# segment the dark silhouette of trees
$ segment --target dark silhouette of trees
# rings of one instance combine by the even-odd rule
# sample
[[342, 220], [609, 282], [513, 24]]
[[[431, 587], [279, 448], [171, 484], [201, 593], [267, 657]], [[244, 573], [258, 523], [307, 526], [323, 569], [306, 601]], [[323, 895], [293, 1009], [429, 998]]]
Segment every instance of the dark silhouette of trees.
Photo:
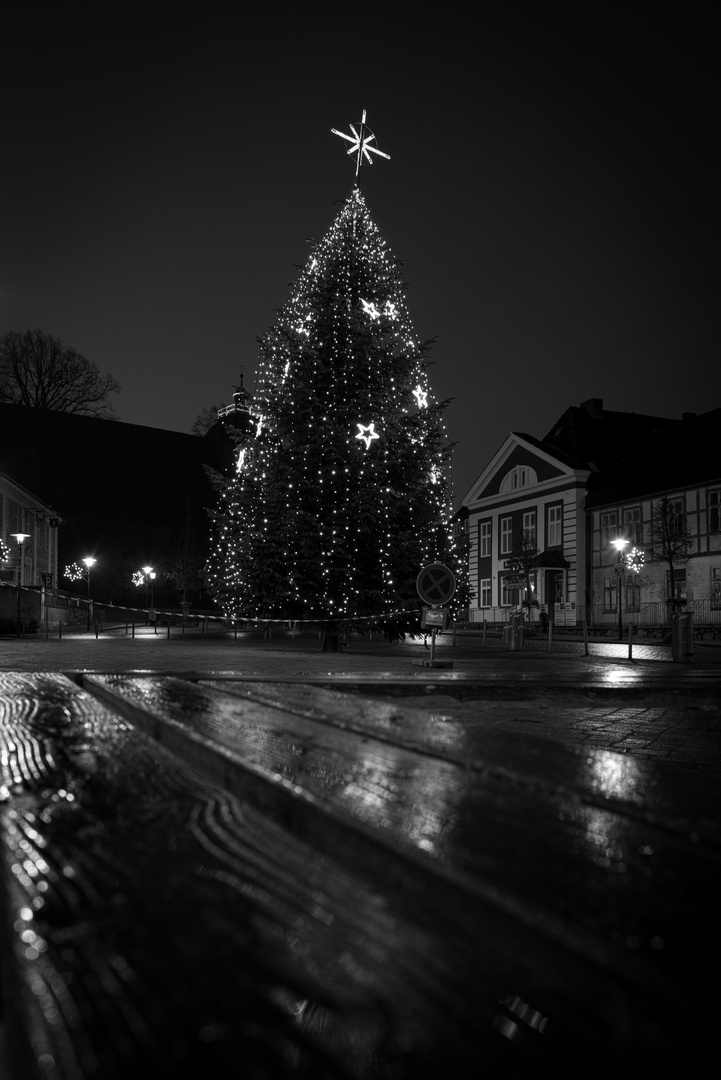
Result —
[[111, 374], [101, 374], [97, 365], [57, 338], [38, 329], [29, 329], [22, 333], [10, 331], [0, 336], [0, 401], [41, 409], [92, 416], [107, 419], [118, 419], [118, 415], [108, 399], [109, 394], [120, 392], [120, 386]]

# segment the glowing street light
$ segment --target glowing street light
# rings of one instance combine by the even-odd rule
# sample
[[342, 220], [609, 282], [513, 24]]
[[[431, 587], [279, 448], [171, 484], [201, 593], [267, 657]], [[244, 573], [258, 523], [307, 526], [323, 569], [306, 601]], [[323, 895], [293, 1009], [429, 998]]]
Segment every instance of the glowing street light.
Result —
[[90, 573], [91, 567], [98, 561], [92, 557], [86, 557], [81, 560], [86, 565], [87, 587], [87, 630], [90, 631]]
[[17, 636], [20, 636], [21, 620], [21, 599], [22, 571], [22, 550], [24, 541], [30, 538], [30, 534], [21, 532], [10, 534], [14, 540], [15, 539], [18, 545], [17, 580]]
[[611, 546], [615, 548], [618, 554], [618, 558], [614, 569], [617, 579], [617, 599], [618, 617], [619, 641], [623, 640], [622, 608], [623, 594], [623, 588], [625, 580], [626, 562], [624, 555], [624, 549], [629, 543], [628, 539], [618, 538], [610, 542]]
[[134, 572], [132, 578], [134, 584], [139, 587], [144, 584], [146, 588], [146, 606], [148, 609], [148, 617], [153, 604], [153, 584], [157, 575], [152, 566], [145, 566], [139, 571]]

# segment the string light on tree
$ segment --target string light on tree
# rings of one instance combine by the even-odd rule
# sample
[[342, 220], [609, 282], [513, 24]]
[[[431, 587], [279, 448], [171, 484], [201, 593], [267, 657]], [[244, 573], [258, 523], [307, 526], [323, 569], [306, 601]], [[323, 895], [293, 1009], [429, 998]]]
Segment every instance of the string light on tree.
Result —
[[[257, 425], [241, 469], [230, 476], [215, 474], [214, 542], [206, 580], [229, 617], [306, 619], [337, 625], [340, 620], [366, 620], [385, 632], [417, 624], [419, 603], [415, 582], [422, 566], [435, 561], [453, 561], [447, 474], [451, 448], [446, 439], [442, 416], [448, 404], [433, 398], [428, 381], [428, 343], [418, 343], [410, 319], [400, 267], [380, 233], [356, 184], [323, 238], [315, 244], [276, 320], [261, 340], [252, 411]], [[370, 136], [354, 130], [359, 159], [367, 162], [362, 141]]]

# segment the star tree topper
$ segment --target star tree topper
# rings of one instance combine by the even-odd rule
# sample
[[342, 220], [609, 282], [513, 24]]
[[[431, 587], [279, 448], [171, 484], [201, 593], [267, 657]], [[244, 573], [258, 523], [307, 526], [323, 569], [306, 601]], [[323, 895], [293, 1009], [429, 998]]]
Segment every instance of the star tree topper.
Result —
[[352, 137], [332, 127], [331, 131], [351, 143], [350, 147], [347, 151], [348, 155], [356, 154], [356, 180], [358, 180], [361, 165], [365, 163], [370, 164], [374, 163], [370, 153], [375, 154], [390, 160], [390, 155], [381, 151], [374, 145], [375, 136], [365, 123], [367, 110], [363, 109], [359, 132], [352, 123], [348, 125], [353, 133]]

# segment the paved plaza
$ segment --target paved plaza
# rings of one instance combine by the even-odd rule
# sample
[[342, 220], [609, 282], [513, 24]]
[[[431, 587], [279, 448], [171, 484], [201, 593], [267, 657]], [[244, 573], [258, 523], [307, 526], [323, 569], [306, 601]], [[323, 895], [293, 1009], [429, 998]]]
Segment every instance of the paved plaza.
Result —
[[319, 634], [276, 630], [267, 638], [259, 631], [222, 634], [178, 629], [136, 627], [134, 636], [122, 628], [96, 636], [94, 632], [66, 634], [61, 638], [36, 635], [0, 638], [0, 670], [24, 672], [147, 672], [167, 674], [233, 674], [256, 680], [324, 681], [365, 693], [402, 693], [406, 699], [426, 698], [431, 689], [447, 717], [515, 731], [519, 737], [545, 737], [569, 744], [632, 754], [664, 764], [708, 772], [721, 772], [721, 645], [697, 644], [691, 663], [672, 662], [670, 646], [634, 643], [630, 660], [627, 643], [591, 641], [586, 655], [583, 640], [554, 641], [551, 652], [544, 640], [527, 641], [522, 652], [506, 651], [497, 638], [483, 642], [479, 635], [443, 635], [437, 639], [433, 658], [452, 667], [429, 667], [431, 643], [416, 639], [390, 644], [379, 636], [352, 636], [339, 653], [323, 652]]

